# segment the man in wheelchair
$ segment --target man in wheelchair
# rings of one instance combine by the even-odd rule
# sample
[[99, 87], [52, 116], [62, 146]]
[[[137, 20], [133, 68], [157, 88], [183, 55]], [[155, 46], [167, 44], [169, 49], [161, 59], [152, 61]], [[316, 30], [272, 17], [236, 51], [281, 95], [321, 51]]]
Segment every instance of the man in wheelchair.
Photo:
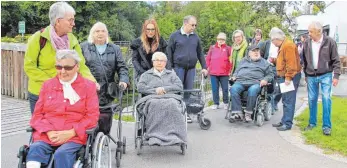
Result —
[[261, 57], [259, 47], [257, 46], [250, 46], [248, 54], [249, 56], [242, 59], [239, 65], [236, 70], [233, 74], [230, 81], [234, 83], [233, 84], [230, 90], [231, 94], [231, 118], [235, 119], [236, 118], [243, 118], [242, 106], [241, 101], [243, 92], [246, 90], [248, 91], [247, 98], [247, 103], [245, 111], [245, 115], [244, 118], [246, 122], [252, 121], [252, 115], [256, 104], [257, 98], [262, 86], [266, 86], [270, 82], [271, 82], [274, 76], [270, 64], [266, 60]]
[[77, 52], [73, 50], [58, 50], [56, 56], [56, 62], [57, 76], [44, 82], [40, 92], [30, 124], [33, 129], [32, 138], [33, 143], [29, 146], [29, 150], [26, 159], [26, 164], [27, 168], [39, 168], [48, 164], [53, 156], [54, 158], [54, 168], [72, 168], [76, 159], [76, 154], [87, 141], [87, 137], [86, 130], [97, 125], [99, 114], [99, 106], [95, 83], [84, 78], [78, 73], [80, 58]]

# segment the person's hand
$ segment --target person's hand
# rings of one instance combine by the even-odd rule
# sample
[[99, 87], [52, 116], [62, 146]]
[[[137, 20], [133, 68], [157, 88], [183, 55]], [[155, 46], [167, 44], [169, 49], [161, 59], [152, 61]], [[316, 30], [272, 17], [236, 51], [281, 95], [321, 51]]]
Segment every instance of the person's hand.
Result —
[[335, 88], [338, 84], [339, 80], [335, 78], [334, 78], [332, 82], [332, 83]]
[[265, 86], [269, 83], [265, 80], [261, 80], [260, 82], [260, 86]]
[[100, 87], [99, 83], [95, 83], [96, 85], [97, 92], [98, 91], [100, 91]]
[[208, 71], [206, 69], [202, 69], [202, 71], [201, 71], [205, 77], [206, 76], [208, 75]]
[[235, 81], [236, 80], [236, 76], [235, 78], [234, 76], [230, 78], [230, 80]]
[[74, 129], [72, 128], [73, 129], [62, 131], [56, 131], [56, 135], [55, 133], [56, 138], [55, 139], [54, 138], [52, 142], [56, 144], [62, 144], [64, 143], [73, 137], [76, 136], [76, 133]]
[[120, 82], [119, 85], [121, 88], [126, 89], [127, 88], [127, 84], [124, 82]]
[[53, 141], [56, 137], [56, 133], [58, 132], [54, 131], [48, 131], [47, 134], [48, 137], [51, 142], [53, 142]]
[[285, 80], [285, 85], [287, 85], [288, 86], [291, 82], [291, 80]]
[[165, 89], [163, 87], [160, 87], [156, 88], [156, 91], [157, 95], [162, 95], [166, 93]]

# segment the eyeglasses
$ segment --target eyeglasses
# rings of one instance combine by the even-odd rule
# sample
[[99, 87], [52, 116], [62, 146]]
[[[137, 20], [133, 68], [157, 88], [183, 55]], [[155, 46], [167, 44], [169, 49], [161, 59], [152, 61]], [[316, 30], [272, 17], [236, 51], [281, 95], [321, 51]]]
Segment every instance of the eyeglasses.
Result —
[[154, 32], [155, 31], [154, 27], [153, 29], [147, 28], [146, 31], [150, 32]]
[[153, 60], [153, 61], [162, 63], [167, 61], [165, 60]]
[[68, 19], [64, 18], [58, 18], [60, 19], [64, 19], [71, 23], [74, 23], [75, 21], [75, 19], [73, 18]]
[[225, 41], [225, 39], [218, 38], [217, 40]]
[[55, 65], [55, 68], [58, 70], [62, 70], [63, 69], [67, 71], [69, 71], [73, 70], [73, 69], [77, 64], [72, 65], [74, 66], [69, 66]]

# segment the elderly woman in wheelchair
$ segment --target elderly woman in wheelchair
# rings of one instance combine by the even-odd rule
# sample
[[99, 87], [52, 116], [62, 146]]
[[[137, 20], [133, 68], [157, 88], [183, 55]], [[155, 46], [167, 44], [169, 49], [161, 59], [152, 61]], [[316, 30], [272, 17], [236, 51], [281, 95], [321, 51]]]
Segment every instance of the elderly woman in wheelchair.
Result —
[[[165, 69], [167, 58], [165, 54], [161, 52], [155, 52], [152, 58], [153, 64], [153, 68], [142, 74], [137, 85], [138, 92], [144, 95], [136, 104], [137, 115], [136, 128], [137, 132], [135, 136], [135, 148], [140, 149], [145, 145], [157, 145], [161, 146], [176, 145], [181, 145], [183, 154], [186, 146], [186, 117], [184, 108], [185, 106], [181, 95], [176, 94], [183, 92], [183, 85], [179, 78], [174, 71]], [[140, 154], [139, 149], [137, 154]]]
[[[261, 99], [268, 99], [265, 97], [259, 97], [259, 95], [262, 90], [262, 88], [266, 88], [269, 83], [272, 82], [274, 76], [271, 68], [269, 63], [264, 59], [260, 56], [260, 52], [258, 46], [250, 46], [249, 49], [249, 56], [244, 58], [240, 63], [238, 67], [231, 78], [232, 85], [230, 90], [231, 96], [231, 114], [229, 120], [233, 121], [237, 119], [241, 119], [249, 122], [255, 119], [255, 113], [259, 112], [256, 106], [260, 104]], [[242, 99], [246, 99], [245, 111], [242, 103], [243, 103]], [[246, 96], [244, 91], [247, 91]]]
[[86, 131], [91, 128], [96, 127], [99, 115], [99, 106], [95, 83], [82, 77], [78, 72], [80, 59], [77, 52], [73, 50], [58, 50], [56, 54], [56, 63], [57, 75], [53, 78], [45, 81], [41, 90], [30, 124], [33, 129], [32, 138], [32, 143], [29, 147], [29, 151], [20, 165], [26, 165], [27, 168], [39, 168], [42, 166], [47, 166], [54, 157], [54, 167], [59, 168], [72, 168], [76, 159], [76, 154], [87, 141], [88, 136]]

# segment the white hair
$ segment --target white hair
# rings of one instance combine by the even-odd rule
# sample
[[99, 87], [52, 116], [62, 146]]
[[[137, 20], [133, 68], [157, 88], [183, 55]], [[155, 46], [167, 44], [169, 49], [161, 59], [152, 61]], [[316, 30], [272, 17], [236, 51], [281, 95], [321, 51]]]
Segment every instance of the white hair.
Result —
[[156, 60], [160, 58], [164, 58], [167, 62], [167, 57], [165, 53], [161, 52], [155, 52], [152, 56], [152, 61]]
[[88, 38], [88, 42], [93, 44], [94, 42], [94, 40], [93, 35], [96, 30], [98, 27], [103, 27], [101, 28], [105, 29], [106, 33], [107, 33], [106, 44], [109, 42], [109, 38], [107, 26], [103, 23], [102, 22], [98, 22], [94, 24], [90, 30], [90, 32]]
[[309, 26], [310, 27], [312, 27], [317, 30], [321, 33], [323, 33], [323, 28], [322, 24], [318, 21], [312, 21]]
[[75, 15], [75, 11], [74, 8], [67, 3], [65, 2], [57, 2], [53, 4], [52, 4], [50, 8], [49, 13], [50, 25], [53, 26], [55, 25], [57, 19], [62, 18], [67, 14], [65, 13], [73, 13], [71, 14]]
[[189, 23], [187, 22], [192, 18], [196, 19], [196, 17], [191, 15], [187, 15], [189, 16], [185, 16], [183, 20], [183, 26], [185, 23]]
[[74, 60], [75, 60], [76, 63], [79, 63], [81, 60], [81, 58], [80, 58], [78, 53], [74, 50], [66, 49], [62, 50], [58, 50], [56, 53], [56, 59], [58, 60], [70, 58]]
[[272, 40], [276, 39], [279, 40], [284, 40], [285, 38], [286, 37], [284, 32], [280, 29], [276, 27], [273, 27], [270, 31], [269, 35], [271, 39]]
[[235, 30], [232, 35], [232, 40], [234, 43], [235, 39], [234, 41], [234, 36], [238, 33], [240, 33], [243, 38], [244, 41], [245, 39], [244, 32], [241, 30]]

